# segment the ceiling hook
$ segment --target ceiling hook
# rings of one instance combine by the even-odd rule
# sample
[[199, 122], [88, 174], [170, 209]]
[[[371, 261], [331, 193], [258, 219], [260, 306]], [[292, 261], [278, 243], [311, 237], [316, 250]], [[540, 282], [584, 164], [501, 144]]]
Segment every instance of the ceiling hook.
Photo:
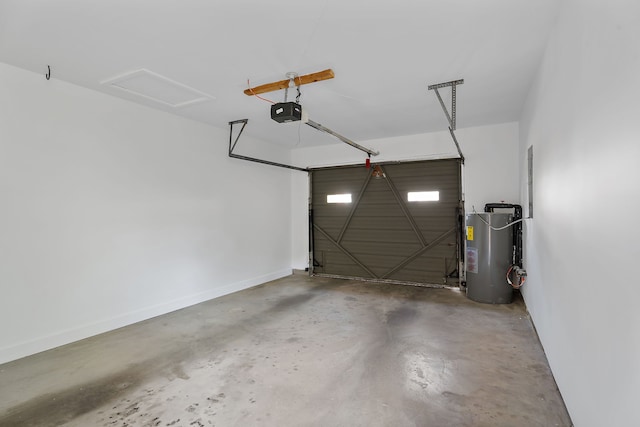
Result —
[[51, 76], [51, 70], [49, 65], [47, 65], [48, 71], [46, 75], [45, 73], [45, 76], [46, 80], [50, 80]]

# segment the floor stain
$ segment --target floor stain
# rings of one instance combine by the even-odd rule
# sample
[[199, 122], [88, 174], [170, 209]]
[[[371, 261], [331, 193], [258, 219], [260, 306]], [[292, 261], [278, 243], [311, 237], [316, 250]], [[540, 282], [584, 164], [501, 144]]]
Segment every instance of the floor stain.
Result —
[[398, 326], [412, 322], [416, 317], [418, 315], [417, 311], [413, 308], [408, 307], [403, 305], [397, 308], [386, 313], [386, 317], [385, 319], [387, 324], [393, 326]]
[[[145, 379], [144, 369], [136, 364], [118, 373], [78, 387], [72, 387], [56, 393], [46, 394], [9, 409], [6, 414], [0, 417], [0, 427], [30, 426], [39, 426], [44, 427], [61, 425], [112, 401], [120, 396], [129, 389], [139, 386]], [[133, 406], [129, 411], [136, 411]]]
[[190, 377], [184, 370], [182, 366], [178, 364], [179, 365], [174, 365], [171, 370], [171, 371], [172, 376], [179, 378], [183, 380], [187, 380], [191, 378]]
[[308, 302], [316, 296], [311, 293], [302, 293], [302, 294], [285, 297], [278, 299], [268, 311], [273, 312], [279, 312], [289, 310], [296, 307]]

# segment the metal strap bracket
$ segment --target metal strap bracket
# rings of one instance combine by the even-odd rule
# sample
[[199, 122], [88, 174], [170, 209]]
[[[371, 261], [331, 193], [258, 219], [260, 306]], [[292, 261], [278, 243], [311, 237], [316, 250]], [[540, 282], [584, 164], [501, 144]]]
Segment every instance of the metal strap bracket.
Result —
[[[259, 163], [268, 165], [306, 172], [310, 172], [307, 168], [303, 168], [299, 167], [257, 158], [240, 155], [233, 153], [238, 141], [248, 122], [248, 119], [242, 119], [229, 122], [230, 129], [229, 144], [229, 157], [237, 159]], [[233, 139], [233, 129], [234, 125], [238, 125], [243, 124], [235, 139]]]

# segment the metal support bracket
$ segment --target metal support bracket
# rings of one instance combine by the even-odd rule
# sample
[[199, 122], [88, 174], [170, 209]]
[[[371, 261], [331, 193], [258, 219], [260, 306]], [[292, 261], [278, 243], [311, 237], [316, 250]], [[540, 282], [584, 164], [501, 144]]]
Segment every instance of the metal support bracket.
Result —
[[[251, 157], [240, 155], [233, 153], [238, 141], [248, 122], [248, 119], [242, 119], [229, 122], [230, 127], [229, 146], [229, 157], [247, 161], [250, 161], [263, 164], [279, 167], [305, 172], [309, 172], [308, 168], [303, 168], [295, 166], [285, 164]], [[239, 124], [243, 124], [235, 139], [233, 139], [233, 126]]]
[[449, 130], [453, 140], [454, 144], [455, 144], [461, 160], [462, 160], [463, 164], [465, 159], [463, 155], [460, 147], [454, 132], [451, 128], [450, 126], [449, 129]]
[[[428, 90], [434, 90], [434, 91], [449, 122], [451, 129], [455, 131], [456, 129], [456, 86], [459, 84], [463, 84], [465, 80], [457, 80], [448, 82], [436, 84], [428, 86]], [[452, 98], [451, 113], [450, 115], [438, 90], [446, 87], [452, 87]]]
[[[307, 172], [309, 171], [308, 168], [303, 168], [251, 157], [240, 155], [233, 153], [234, 150], [242, 133], [248, 122], [248, 119], [241, 119], [229, 122], [230, 127], [229, 150], [229, 157], [249, 161], [280, 167]], [[311, 120], [307, 120], [305, 123], [309, 126], [333, 136], [345, 143], [370, 155], [377, 156], [380, 152], [366, 148], [322, 125]], [[239, 124], [243, 124], [234, 141], [233, 137], [233, 126]]]
[[[456, 86], [465, 82], [461, 79], [448, 82], [436, 84], [428, 86], [428, 89], [434, 91], [438, 100], [449, 123], [449, 130], [457, 149], [461, 159], [464, 163], [464, 157], [455, 135], [454, 131], [456, 130]], [[447, 87], [451, 87], [452, 92], [451, 103], [451, 112], [449, 112], [440, 94], [438, 89], [444, 88]]]

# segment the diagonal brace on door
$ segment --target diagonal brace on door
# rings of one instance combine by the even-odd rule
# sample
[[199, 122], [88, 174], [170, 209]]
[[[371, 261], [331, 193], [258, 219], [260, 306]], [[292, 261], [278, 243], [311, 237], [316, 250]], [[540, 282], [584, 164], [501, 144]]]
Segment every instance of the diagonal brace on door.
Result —
[[316, 224], [314, 222], [313, 227], [321, 233], [324, 237], [341, 251], [360, 267], [372, 276], [372, 278], [377, 278], [379, 277], [361, 262], [352, 254], [338, 242], [332, 238], [329, 234]]
[[392, 181], [391, 177], [385, 172], [383, 172], [386, 177], [386, 181], [390, 189], [398, 204], [406, 218], [409, 222], [420, 243], [423, 248], [427, 246], [426, 240], [420, 230], [404, 201], [402, 197]]
[[372, 174], [367, 172], [365, 180], [358, 195], [344, 224], [337, 240], [337, 243], [341, 244], [343, 238], [352, 219], [355, 212], [359, 206], [361, 200], [371, 180]]
[[[457, 149], [461, 159], [464, 163], [464, 157], [454, 132], [456, 129], [456, 86], [465, 83], [463, 79], [448, 82], [436, 84], [428, 86], [428, 89], [434, 91], [438, 100], [449, 123], [449, 130]], [[439, 92], [439, 88], [451, 87], [452, 94], [451, 99], [451, 112], [450, 114]]]
[[455, 233], [456, 229], [455, 226], [442, 234], [427, 245], [419, 249], [399, 264], [389, 271], [380, 277], [385, 279], [397, 271], [401, 269], [417, 258], [424, 253], [436, 246], [447, 238], [451, 234]]

